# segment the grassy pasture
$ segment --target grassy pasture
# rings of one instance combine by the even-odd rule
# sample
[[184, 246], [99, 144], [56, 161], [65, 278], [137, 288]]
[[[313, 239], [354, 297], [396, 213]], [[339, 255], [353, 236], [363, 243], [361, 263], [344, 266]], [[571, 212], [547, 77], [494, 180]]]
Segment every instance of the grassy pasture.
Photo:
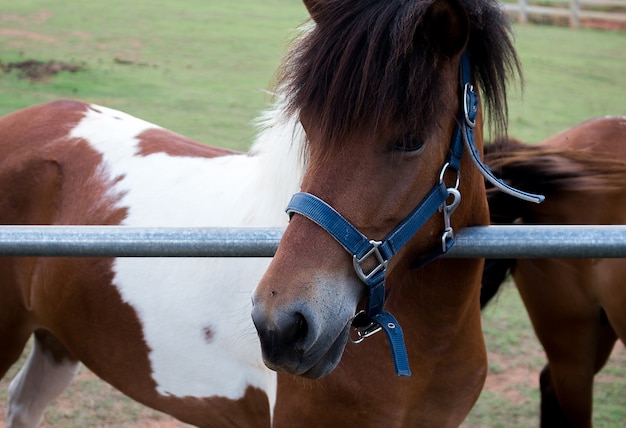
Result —
[[253, 128], [247, 125], [271, 99], [263, 91], [269, 87], [275, 70], [293, 31], [307, 16], [304, 6], [297, 2], [282, 0], [229, 2], [224, 0], [207, 2], [192, 0], [159, 2], [158, 8], [150, 0], [93, 2], [47, 1], [23, 0], [4, 5], [0, 11], [0, 60], [5, 64], [29, 59], [56, 60], [85, 65], [85, 71], [77, 73], [62, 73], [43, 82], [32, 82], [19, 79], [16, 71], [0, 76], [0, 115], [22, 107], [59, 98], [70, 98], [94, 102], [124, 111], [206, 143], [243, 149], [247, 148], [254, 134]]
[[[36, 82], [20, 79], [15, 71], [0, 74], [0, 115], [35, 103], [61, 98], [79, 99], [120, 109], [209, 144], [246, 149], [255, 134], [250, 122], [271, 98], [265, 93], [295, 28], [307, 17], [301, 2], [282, 0], [199, 1], [189, 0], [159, 2], [158, 9], [148, 0], [75, 3], [64, 0], [22, 0], [5, 4], [0, 11], [0, 61], [5, 64], [29, 59], [56, 60], [85, 65], [83, 72], [65, 72]], [[582, 29], [574, 31], [564, 28], [515, 25], [516, 43], [524, 68], [526, 82], [524, 92], [511, 86], [509, 134], [532, 143], [591, 117], [609, 114], [626, 114], [626, 34]], [[536, 426], [538, 405], [537, 376], [545, 358], [533, 335], [528, 319], [512, 285], [506, 291], [484, 315], [486, 336], [490, 353], [490, 377], [484, 393], [464, 426], [469, 427], [493, 427]], [[168, 419], [128, 400], [84, 371], [73, 385], [46, 414], [46, 427], [112, 426], [179, 426]], [[626, 353], [621, 344], [596, 386], [595, 423], [601, 427], [621, 426], [626, 418], [623, 398], [626, 394]], [[7, 383], [17, 367], [0, 384], [0, 412], [4, 412]]]

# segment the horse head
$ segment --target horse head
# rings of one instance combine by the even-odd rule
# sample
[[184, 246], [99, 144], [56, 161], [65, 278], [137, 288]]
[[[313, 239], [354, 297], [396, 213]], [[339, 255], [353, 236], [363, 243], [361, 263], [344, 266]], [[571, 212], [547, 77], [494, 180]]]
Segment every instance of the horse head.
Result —
[[[279, 79], [291, 109], [298, 113], [307, 135], [307, 168], [301, 190], [289, 206], [290, 221], [274, 259], [253, 294], [253, 315], [266, 363], [272, 369], [312, 378], [324, 377], [338, 365], [356, 322], [375, 326], [375, 315], [393, 313], [397, 317], [377, 324], [392, 335], [398, 320], [407, 330], [409, 354], [420, 354], [412, 339], [419, 339], [421, 347], [444, 346], [440, 340], [456, 340], [458, 331], [472, 332], [461, 341], [475, 340], [476, 361], [484, 360], [478, 302], [481, 262], [477, 260], [439, 260], [417, 268], [445, 251], [457, 227], [489, 223], [483, 179], [457, 141], [471, 139], [477, 153], [482, 149], [482, 114], [474, 85], [479, 77], [498, 116], [502, 101], [504, 66], [489, 67], [506, 57], [512, 46], [500, 44], [491, 55], [485, 42], [471, 38], [478, 7], [468, 10], [459, 0], [443, 0], [408, 2], [395, 1], [307, 0], [306, 5], [315, 23], [289, 53]], [[433, 357], [410, 356], [424, 368]], [[382, 280], [382, 290], [368, 283], [373, 276]], [[379, 347], [371, 349], [364, 358], [377, 358]], [[479, 58], [478, 64], [468, 65], [473, 54]], [[364, 320], [354, 315], [364, 308]], [[354, 235], [359, 244], [349, 243]]]

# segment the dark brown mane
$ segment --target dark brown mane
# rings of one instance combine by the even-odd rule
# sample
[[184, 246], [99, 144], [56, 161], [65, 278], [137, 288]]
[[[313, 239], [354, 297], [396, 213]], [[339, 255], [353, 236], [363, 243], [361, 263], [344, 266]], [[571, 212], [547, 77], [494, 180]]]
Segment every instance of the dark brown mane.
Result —
[[[362, 124], [390, 123], [390, 119], [419, 126], [436, 123], [445, 106], [440, 97], [443, 83], [439, 65], [450, 59], [437, 47], [437, 40], [429, 40], [433, 33], [432, 26], [425, 17], [428, 9], [436, 0], [325, 0], [315, 19], [319, 24], [305, 34], [288, 55], [278, 77], [278, 84], [287, 90], [287, 99], [292, 111], [308, 109], [320, 127], [324, 141], [349, 133]], [[475, 76], [495, 129], [499, 132], [505, 129], [507, 120], [506, 85], [509, 75], [519, 71], [519, 63], [512, 43], [509, 22], [495, 0], [459, 0], [469, 17], [470, 33], [468, 47]]]
[[569, 150], [526, 144], [513, 140], [502, 140], [485, 145], [485, 161], [497, 175], [513, 185], [527, 191], [547, 194], [568, 191], [584, 192], [589, 191], [608, 191], [623, 190], [625, 186], [624, 180], [626, 176], [626, 163], [612, 152], [589, 150]]

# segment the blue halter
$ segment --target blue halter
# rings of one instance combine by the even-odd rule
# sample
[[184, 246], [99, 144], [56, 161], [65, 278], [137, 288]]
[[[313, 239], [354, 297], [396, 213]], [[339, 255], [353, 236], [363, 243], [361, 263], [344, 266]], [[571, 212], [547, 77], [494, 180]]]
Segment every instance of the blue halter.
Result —
[[[366, 309], [355, 316], [353, 324], [358, 338], [352, 342], [358, 343], [382, 329], [386, 334], [390, 344], [396, 374], [400, 376], [411, 376], [402, 330], [395, 317], [384, 309], [385, 295], [385, 277], [389, 261], [417, 232], [437, 211], [442, 211], [444, 219], [444, 228], [440, 245], [421, 259], [420, 266], [447, 252], [455, 244], [454, 233], [450, 223], [450, 217], [460, 202], [461, 196], [458, 190], [460, 165], [464, 146], [468, 148], [470, 156], [483, 175], [498, 188], [521, 199], [540, 203], [544, 196], [531, 194], [514, 189], [495, 177], [486, 165], [480, 159], [480, 155], [475, 146], [473, 130], [478, 112], [479, 100], [470, 82], [471, 76], [469, 55], [465, 51], [462, 56], [460, 70], [460, 82], [463, 96], [462, 107], [446, 161], [441, 171], [439, 181], [411, 213], [381, 241], [370, 240], [327, 203], [312, 194], [301, 192], [293, 196], [286, 210], [290, 216], [296, 213], [306, 217], [323, 228], [335, 238], [353, 257], [354, 268], [358, 276], [368, 286], [368, 301]], [[457, 178], [454, 187], [447, 187], [444, 180], [448, 170], [455, 173]], [[364, 272], [363, 263], [374, 260], [377, 265], [368, 272]]]

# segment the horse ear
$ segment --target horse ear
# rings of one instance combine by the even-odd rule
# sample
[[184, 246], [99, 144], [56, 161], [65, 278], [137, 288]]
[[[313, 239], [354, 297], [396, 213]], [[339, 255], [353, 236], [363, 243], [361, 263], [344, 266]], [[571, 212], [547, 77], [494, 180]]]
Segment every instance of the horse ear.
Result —
[[426, 30], [431, 42], [439, 45], [444, 54], [449, 57], [453, 57], [462, 52], [467, 44], [469, 37], [469, 18], [462, 4], [457, 0], [434, 0], [428, 8], [424, 18], [426, 25]]
[[316, 22], [317, 22], [317, 16], [321, 7], [322, 0], [303, 0], [304, 3], [312, 19]]

